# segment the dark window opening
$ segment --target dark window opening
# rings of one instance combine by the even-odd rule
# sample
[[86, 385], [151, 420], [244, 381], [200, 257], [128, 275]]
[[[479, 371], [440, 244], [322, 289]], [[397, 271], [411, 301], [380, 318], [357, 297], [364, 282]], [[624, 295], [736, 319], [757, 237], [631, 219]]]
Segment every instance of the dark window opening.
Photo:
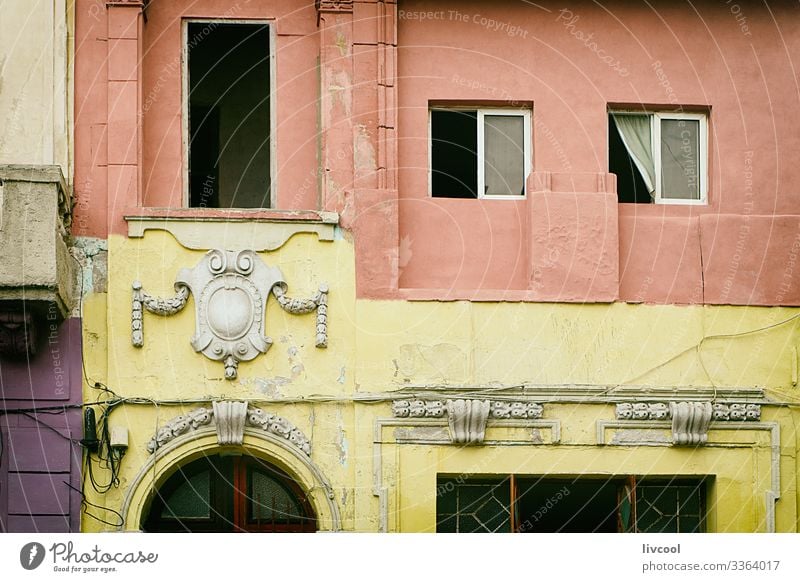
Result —
[[626, 532], [651, 533], [696, 533], [705, 531], [705, 494], [708, 481], [701, 479], [675, 479], [634, 477], [602, 479], [589, 478], [569, 479], [534, 478], [512, 475], [504, 478], [486, 479], [467, 479], [441, 476], [437, 481], [437, 532], [462, 533], [485, 532], [554, 533], [603, 533]]
[[448, 110], [431, 110], [431, 192], [433, 197], [458, 198], [478, 198], [477, 175], [478, 171], [477, 134], [477, 111]]
[[512, 531], [510, 506], [511, 492], [509, 479], [482, 480], [478, 479], [466, 481], [443, 477], [438, 479], [437, 490], [437, 533], [495, 533]]
[[617, 491], [619, 484], [612, 480], [569, 480], [523, 479], [519, 478], [517, 505], [519, 514], [519, 524], [517, 531], [523, 532], [570, 533], [617, 533]]
[[654, 201], [643, 180], [640, 172], [626, 149], [613, 118], [609, 114], [609, 128], [608, 132], [609, 140], [609, 172], [617, 175], [618, 203], [653, 203]]
[[156, 492], [141, 528], [149, 532], [316, 532], [316, 521], [312, 507], [299, 485], [280, 469], [253, 457], [245, 456], [226, 457], [210, 456], [189, 463], [175, 471]]
[[268, 25], [228, 24], [217, 22], [189, 22], [188, 26], [189, 202], [192, 207], [249, 208], [267, 208], [271, 207], [270, 140], [270, 50]]

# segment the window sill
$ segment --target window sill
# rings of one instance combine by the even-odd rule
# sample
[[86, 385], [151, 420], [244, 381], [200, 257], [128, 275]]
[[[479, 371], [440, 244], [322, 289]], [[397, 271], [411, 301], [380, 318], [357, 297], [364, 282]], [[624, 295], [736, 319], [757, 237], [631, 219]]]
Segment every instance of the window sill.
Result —
[[231, 209], [165, 208], [132, 208], [125, 211], [124, 218], [128, 224], [128, 238], [142, 238], [147, 230], [159, 230], [169, 232], [182, 246], [194, 250], [205, 250], [216, 248], [236, 250], [272, 251], [281, 247], [295, 234], [316, 234], [320, 241], [333, 241], [339, 218], [337, 213], [312, 210]]

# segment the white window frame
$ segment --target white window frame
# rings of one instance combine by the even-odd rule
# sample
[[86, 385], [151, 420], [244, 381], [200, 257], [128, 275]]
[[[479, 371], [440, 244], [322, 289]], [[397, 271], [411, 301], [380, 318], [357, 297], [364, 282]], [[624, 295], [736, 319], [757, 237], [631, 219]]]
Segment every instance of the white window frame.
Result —
[[[477, 135], [477, 156], [478, 160], [477, 177], [478, 199], [497, 200], [521, 200], [527, 198], [528, 188], [528, 180], [532, 171], [531, 118], [531, 110], [515, 108], [496, 108], [461, 106], [450, 107], [444, 106], [429, 107], [428, 124], [428, 196], [433, 198], [432, 187], [432, 177], [433, 173], [432, 160], [432, 115], [434, 111], [476, 111]], [[523, 195], [499, 195], [485, 194], [485, 167], [484, 120], [486, 115], [493, 116], [515, 116], [523, 118], [523, 125], [524, 137], [523, 148], [524, 168]]]
[[[277, 172], [278, 167], [277, 160], [277, 75], [276, 70], [277, 36], [274, 18], [264, 19], [202, 18], [197, 17], [181, 18], [181, 80], [182, 94], [181, 98], [182, 164], [182, 179], [183, 185], [182, 202], [183, 208], [191, 208], [199, 211], [204, 209], [190, 206], [189, 159], [189, 67], [188, 27], [190, 23], [195, 24], [240, 24], [263, 25], [268, 26], [269, 41], [270, 85], [269, 89], [270, 109], [270, 199], [271, 205], [269, 209], [278, 209], [277, 198], [278, 191]], [[253, 211], [262, 210], [258, 208], [249, 208], [231, 207], [230, 209]]]
[[[651, 148], [653, 154], [655, 169], [655, 204], [676, 205], [707, 205], [708, 193], [708, 115], [703, 113], [668, 112], [658, 111], [644, 112], [640, 111], [610, 110], [610, 115], [619, 114], [648, 116], [650, 120]], [[700, 196], [699, 200], [671, 198], [664, 197], [662, 192], [661, 127], [661, 120], [690, 120], [699, 122], [699, 142], [698, 165], [699, 192]], [[609, 127], [609, 131], [617, 129]]]

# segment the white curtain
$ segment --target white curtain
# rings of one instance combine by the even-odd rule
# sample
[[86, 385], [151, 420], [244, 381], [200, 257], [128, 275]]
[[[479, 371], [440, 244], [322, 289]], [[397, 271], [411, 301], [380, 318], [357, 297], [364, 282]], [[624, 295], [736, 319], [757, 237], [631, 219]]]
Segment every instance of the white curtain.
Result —
[[628, 153], [636, 165], [649, 192], [654, 196], [655, 190], [655, 166], [653, 156], [651, 134], [651, 115], [637, 115], [611, 114]]

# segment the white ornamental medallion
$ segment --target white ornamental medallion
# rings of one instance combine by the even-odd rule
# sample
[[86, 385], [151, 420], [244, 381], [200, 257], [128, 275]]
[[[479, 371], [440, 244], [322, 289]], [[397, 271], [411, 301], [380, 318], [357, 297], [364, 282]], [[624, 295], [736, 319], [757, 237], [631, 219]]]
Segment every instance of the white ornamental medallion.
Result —
[[238, 362], [251, 360], [261, 353], [266, 353], [273, 340], [264, 335], [265, 308], [269, 292], [275, 284], [285, 284], [282, 274], [278, 268], [266, 266], [253, 251], [229, 251], [211, 250], [194, 269], [181, 269], [176, 280], [176, 285], [186, 285], [195, 298], [196, 312], [196, 331], [190, 342], [193, 348], [210, 359], [224, 362], [226, 379], [236, 378]]
[[286, 296], [287, 285], [278, 267], [268, 267], [252, 250], [236, 251], [210, 250], [193, 269], [180, 269], [175, 284], [176, 296], [166, 299], [153, 297], [143, 291], [139, 281], [133, 282], [132, 324], [132, 344], [136, 347], [143, 346], [143, 311], [164, 315], [172, 315], [184, 309], [190, 292], [194, 297], [196, 310], [196, 330], [191, 339], [192, 348], [211, 359], [224, 362], [226, 379], [232, 380], [237, 377], [239, 361], [251, 361], [260, 354], [266, 353], [273, 341], [265, 335], [265, 316], [267, 301], [271, 291], [281, 308], [293, 314], [316, 312], [316, 347], [327, 348], [327, 285], [320, 285], [320, 292], [313, 299], [297, 300]]

